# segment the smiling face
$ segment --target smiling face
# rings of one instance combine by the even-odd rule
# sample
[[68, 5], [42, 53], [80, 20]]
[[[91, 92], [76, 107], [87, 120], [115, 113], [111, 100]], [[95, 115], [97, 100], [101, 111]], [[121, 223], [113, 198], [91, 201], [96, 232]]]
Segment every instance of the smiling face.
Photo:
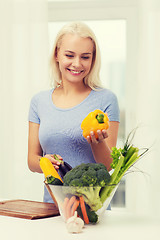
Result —
[[76, 34], [67, 34], [63, 36], [60, 47], [57, 52], [56, 60], [59, 64], [59, 68], [61, 73], [62, 81], [68, 81], [73, 83], [82, 82], [83, 82], [83, 79], [87, 76], [91, 69], [92, 62], [93, 56], [93, 43], [91, 39], [89, 38], [83, 38], [79, 36]]

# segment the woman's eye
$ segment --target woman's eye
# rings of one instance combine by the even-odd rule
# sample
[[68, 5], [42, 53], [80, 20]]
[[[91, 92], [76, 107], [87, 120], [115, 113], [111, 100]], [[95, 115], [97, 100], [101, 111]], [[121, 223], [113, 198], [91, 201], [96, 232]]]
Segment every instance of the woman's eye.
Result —
[[86, 56], [81, 57], [86, 60], [89, 59], [89, 58], [90, 57]]
[[[69, 58], [74, 58], [74, 55], [68, 54], [64, 55]], [[89, 59], [91, 57], [87, 56], [82, 56], [81, 58], [85, 60]]]
[[67, 55], [66, 53], [66, 57], [71, 58], [75, 56], [68, 54]]

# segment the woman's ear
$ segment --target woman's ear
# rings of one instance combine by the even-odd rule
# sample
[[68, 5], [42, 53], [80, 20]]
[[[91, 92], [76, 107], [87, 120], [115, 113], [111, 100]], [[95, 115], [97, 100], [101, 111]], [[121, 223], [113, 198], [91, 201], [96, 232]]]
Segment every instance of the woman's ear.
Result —
[[58, 56], [58, 54], [55, 54], [55, 60], [58, 62], [59, 61]]
[[55, 59], [58, 63], [58, 52], [56, 47], [55, 54]]

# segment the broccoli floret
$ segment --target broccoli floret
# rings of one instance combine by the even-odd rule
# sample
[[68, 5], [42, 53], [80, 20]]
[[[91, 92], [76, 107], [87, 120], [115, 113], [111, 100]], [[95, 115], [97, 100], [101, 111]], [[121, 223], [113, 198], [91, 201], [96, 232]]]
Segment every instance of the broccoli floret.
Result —
[[[63, 179], [64, 183], [64, 186], [79, 186], [79, 184], [83, 186], [100, 186], [102, 187], [107, 184], [110, 180], [110, 175], [104, 165], [100, 163], [86, 163], [88, 164], [82, 163], [69, 171], [64, 177]], [[80, 182], [75, 184], [75, 180], [80, 181]]]
[[110, 179], [110, 175], [104, 165], [100, 163], [82, 163], [74, 168], [68, 172], [66, 174], [63, 179], [64, 183], [62, 184], [65, 186], [71, 186], [76, 188], [69, 188], [66, 189], [67, 193], [73, 194], [79, 196], [83, 196], [85, 201], [93, 211], [96, 211], [103, 206], [100, 197], [100, 191], [102, 187], [103, 187], [109, 183]]
[[98, 215], [93, 211], [90, 211], [92, 210], [86, 208], [87, 213], [89, 220], [89, 222], [93, 223], [97, 223], [98, 219]]
[[[98, 215], [93, 211], [91, 210], [89, 206], [85, 203], [85, 206], [88, 218], [90, 223], [97, 223], [98, 219]], [[80, 205], [79, 207], [78, 205], [77, 211], [79, 216], [83, 219], [83, 215], [81, 209]]]
[[81, 177], [83, 184], [83, 186], [95, 186], [97, 182], [96, 172], [97, 171], [92, 168], [87, 168], [85, 172], [83, 172]]
[[107, 170], [107, 173], [105, 169], [99, 169], [96, 174], [97, 174], [97, 180], [98, 178], [99, 185], [103, 187], [109, 183], [110, 179], [110, 175]]

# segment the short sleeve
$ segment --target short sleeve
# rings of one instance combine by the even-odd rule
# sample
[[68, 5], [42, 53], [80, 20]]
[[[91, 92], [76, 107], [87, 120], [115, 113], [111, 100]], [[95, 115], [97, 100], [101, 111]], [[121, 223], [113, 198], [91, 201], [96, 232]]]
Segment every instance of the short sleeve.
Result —
[[109, 119], [109, 121], [115, 121], [120, 122], [120, 112], [117, 96], [112, 92], [110, 92], [110, 96], [109, 97], [107, 106], [104, 110], [104, 112], [107, 112]]
[[40, 119], [38, 113], [38, 103], [35, 95], [31, 100], [30, 105], [28, 117], [28, 121], [40, 124]]

